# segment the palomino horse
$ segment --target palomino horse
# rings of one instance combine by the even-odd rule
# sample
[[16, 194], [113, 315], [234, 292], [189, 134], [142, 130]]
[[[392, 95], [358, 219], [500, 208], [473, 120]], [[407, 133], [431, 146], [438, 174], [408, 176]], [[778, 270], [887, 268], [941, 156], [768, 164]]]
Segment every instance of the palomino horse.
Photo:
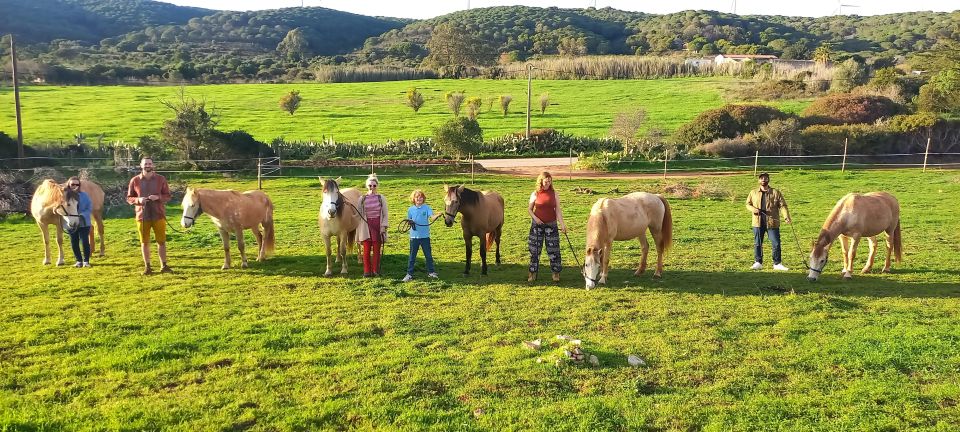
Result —
[[[81, 180], [80, 187], [80, 191], [87, 193], [91, 201], [92, 205], [91, 217], [93, 221], [87, 221], [91, 224], [91, 228], [89, 236], [92, 252], [96, 252], [96, 237], [99, 235], [100, 242], [99, 256], [103, 257], [105, 254], [105, 247], [103, 217], [105, 194], [101, 186], [94, 182], [89, 180]], [[96, 235], [94, 231], [94, 226], [96, 229]], [[61, 185], [65, 188], [67, 186]]]
[[877, 251], [877, 241], [875, 237], [881, 233], [887, 234], [887, 255], [883, 272], [889, 273], [891, 265], [891, 255], [895, 255], [897, 263], [901, 261], [901, 251], [902, 247], [899, 203], [895, 197], [885, 192], [872, 192], [864, 194], [849, 193], [839, 200], [825, 221], [818, 238], [814, 243], [809, 259], [808, 279], [815, 282], [826, 265], [829, 251], [833, 242], [839, 237], [844, 260], [842, 274], [843, 278], [851, 278], [855, 255], [861, 237], [867, 237], [869, 244], [869, 255], [862, 273], [867, 273], [871, 271]]
[[335, 260], [341, 263], [341, 274], [347, 274], [348, 270], [346, 257], [352, 248], [356, 237], [356, 231], [362, 219], [357, 208], [361, 194], [359, 190], [355, 188], [340, 190], [338, 180], [319, 178], [323, 185], [322, 194], [323, 198], [319, 213], [318, 220], [322, 238], [326, 248], [326, 269], [325, 276], [332, 276], [331, 247], [331, 236], [337, 236], [337, 252]]
[[481, 274], [486, 276], [487, 272], [486, 252], [496, 242], [496, 265], [501, 264], [501, 254], [500, 249], [502, 229], [504, 220], [504, 200], [499, 193], [492, 191], [474, 191], [460, 185], [458, 186], [446, 186], [444, 221], [447, 227], [451, 227], [458, 212], [463, 215], [461, 224], [466, 250], [466, 262], [464, 275], [469, 275], [472, 258], [472, 237], [478, 237], [480, 242]]
[[48, 225], [56, 225], [56, 240], [58, 248], [58, 259], [55, 265], [59, 266], [64, 264], [63, 238], [64, 225], [71, 231], [79, 226], [81, 217], [78, 213], [79, 194], [72, 190], [66, 190], [52, 179], [46, 179], [36, 189], [31, 201], [31, 212], [42, 234], [44, 246], [44, 265], [50, 264], [50, 254]]
[[587, 290], [599, 284], [606, 284], [609, 264], [612, 252], [613, 241], [639, 239], [642, 249], [642, 257], [635, 275], [639, 276], [646, 270], [649, 247], [646, 232], [648, 228], [654, 239], [658, 255], [655, 277], [662, 277], [664, 255], [671, 245], [673, 225], [671, 209], [667, 201], [661, 196], [643, 192], [636, 192], [617, 199], [600, 198], [593, 206], [587, 221], [586, 248], [583, 272]]
[[[181, 224], [184, 228], [190, 228], [201, 213], [207, 213], [219, 230], [225, 255], [224, 263], [221, 269], [230, 269], [231, 261], [229, 242], [231, 232], [236, 235], [242, 268], [249, 267], [245, 255], [243, 231], [248, 228], [253, 232], [259, 247], [257, 261], [262, 261], [273, 251], [275, 244], [275, 236], [273, 212], [274, 207], [268, 196], [260, 191], [239, 192], [231, 190], [196, 189], [188, 188], [182, 202], [183, 212]], [[258, 228], [263, 225], [263, 234]]]

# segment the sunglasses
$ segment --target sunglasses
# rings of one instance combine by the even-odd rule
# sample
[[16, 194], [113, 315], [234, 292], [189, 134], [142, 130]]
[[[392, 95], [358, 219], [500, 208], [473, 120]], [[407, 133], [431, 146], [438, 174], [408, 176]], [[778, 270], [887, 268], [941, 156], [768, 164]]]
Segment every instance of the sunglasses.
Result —
[[81, 185], [78, 183], [74, 183], [69, 185], [71, 187], [78, 187]]

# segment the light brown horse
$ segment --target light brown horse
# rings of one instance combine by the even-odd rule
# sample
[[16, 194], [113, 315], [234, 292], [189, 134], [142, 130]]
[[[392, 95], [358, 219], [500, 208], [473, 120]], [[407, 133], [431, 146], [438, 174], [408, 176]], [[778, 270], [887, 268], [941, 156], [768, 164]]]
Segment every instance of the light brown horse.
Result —
[[487, 275], [487, 266], [486, 255], [489, 248], [496, 242], [496, 265], [501, 264], [501, 253], [500, 249], [502, 229], [504, 221], [504, 201], [501, 195], [494, 191], [473, 191], [461, 185], [457, 186], [445, 186], [445, 208], [444, 221], [447, 227], [452, 227], [457, 213], [462, 213], [461, 224], [466, 250], [466, 261], [464, 275], [469, 275], [472, 258], [472, 237], [478, 237], [480, 242], [481, 274]]
[[[260, 191], [239, 192], [231, 190], [194, 189], [188, 188], [182, 202], [183, 212], [181, 224], [184, 228], [190, 228], [201, 213], [207, 213], [218, 228], [223, 244], [225, 258], [222, 269], [230, 269], [231, 261], [229, 242], [231, 233], [235, 233], [243, 269], [248, 267], [244, 246], [243, 231], [248, 228], [253, 232], [259, 247], [257, 261], [263, 261], [275, 248], [275, 235], [273, 211], [274, 207], [268, 196]], [[263, 225], [263, 234], [259, 229]]]
[[355, 188], [340, 190], [338, 180], [320, 178], [321, 184], [323, 184], [322, 197], [318, 220], [322, 238], [326, 248], [326, 269], [325, 276], [332, 276], [331, 247], [331, 236], [337, 236], [337, 252], [335, 260], [341, 263], [341, 274], [348, 274], [347, 255], [352, 250], [356, 235], [356, 231], [361, 221], [360, 215], [357, 208], [361, 194], [359, 190]]
[[884, 274], [890, 271], [892, 254], [900, 263], [902, 255], [901, 251], [902, 247], [899, 204], [896, 198], [887, 192], [872, 192], [864, 194], [849, 193], [839, 200], [825, 221], [818, 238], [814, 243], [809, 259], [808, 268], [808, 280], [816, 281], [826, 265], [830, 246], [839, 237], [844, 260], [842, 276], [847, 279], [851, 278], [855, 255], [861, 237], [867, 237], [869, 244], [869, 255], [862, 273], [867, 273], [871, 271], [877, 251], [877, 241], [875, 236], [885, 232], [886, 238], [887, 256], [883, 270]]
[[76, 191], [66, 190], [52, 179], [45, 179], [36, 189], [31, 201], [31, 212], [42, 234], [44, 249], [44, 265], [51, 264], [48, 225], [56, 225], [56, 240], [58, 248], [58, 258], [56, 266], [64, 265], [63, 237], [64, 225], [69, 229], [75, 229], [79, 226], [81, 217], [78, 213], [79, 195]]
[[[92, 204], [91, 219], [90, 223], [91, 227], [89, 235], [91, 248], [91, 253], [96, 251], [96, 238], [99, 235], [100, 242], [99, 256], [103, 257], [105, 254], [105, 247], [103, 217], [105, 194], [100, 185], [90, 180], [81, 180], [80, 185], [80, 191], [88, 194]], [[95, 233], [94, 226], [96, 229], [96, 236]]]
[[600, 198], [593, 206], [587, 221], [586, 246], [583, 272], [587, 290], [599, 284], [606, 284], [613, 243], [615, 241], [639, 239], [642, 249], [642, 257], [635, 275], [639, 276], [646, 270], [649, 246], [646, 234], [648, 228], [654, 240], [658, 255], [655, 277], [662, 277], [664, 255], [671, 245], [673, 225], [671, 209], [667, 201], [662, 196], [641, 192], [636, 192], [617, 199]]

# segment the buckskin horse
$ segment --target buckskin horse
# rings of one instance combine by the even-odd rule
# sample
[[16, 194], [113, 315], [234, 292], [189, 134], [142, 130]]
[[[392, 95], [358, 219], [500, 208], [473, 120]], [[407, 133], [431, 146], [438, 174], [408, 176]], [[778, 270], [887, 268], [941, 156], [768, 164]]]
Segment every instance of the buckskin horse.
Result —
[[642, 257], [635, 275], [639, 276], [646, 270], [649, 246], [646, 234], [648, 228], [654, 240], [658, 255], [654, 277], [662, 277], [663, 259], [672, 242], [673, 221], [670, 206], [663, 197], [645, 192], [636, 192], [617, 199], [600, 198], [592, 207], [587, 224], [585, 259], [583, 272], [587, 290], [599, 284], [606, 284], [613, 243], [615, 241], [639, 239], [642, 249]]
[[900, 221], [900, 210], [898, 200], [888, 192], [871, 192], [865, 194], [853, 193], [847, 194], [839, 200], [825, 221], [810, 254], [808, 266], [808, 278], [811, 282], [817, 280], [827, 263], [829, 250], [834, 241], [839, 237], [843, 256], [843, 265], [842, 276], [846, 279], [852, 278], [853, 263], [861, 237], [867, 237], [869, 244], [869, 254], [866, 265], [861, 272], [866, 274], [871, 271], [877, 251], [877, 235], [885, 233], [887, 237], [886, 245], [887, 255], [882, 273], [890, 272], [892, 254], [899, 263], [902, 257], [902, 243]]
[[[231, 268], [230, 243], [230, 233], [236, 234], [242, 269], [248, 267], [244, 246], [243, 231], [248, 228], [253, 232], [259, 247], [257, 261], [264, 261], [267, 255], [273, 251], [275, 244], [275, 236], [273, 212], [274, 207], [268, 196], [260, 191], [249, 191], [241, 193], [233, 190], [217, 190], [197, 188], [188, 188], [182, 201], [183, 213], [180, 225], [189, 229], [202, 212], [208, 214], [218, 229], [222, 240], [225, 256], [223, 270]], [[262, 224], [263, 232], [259, 231]]]

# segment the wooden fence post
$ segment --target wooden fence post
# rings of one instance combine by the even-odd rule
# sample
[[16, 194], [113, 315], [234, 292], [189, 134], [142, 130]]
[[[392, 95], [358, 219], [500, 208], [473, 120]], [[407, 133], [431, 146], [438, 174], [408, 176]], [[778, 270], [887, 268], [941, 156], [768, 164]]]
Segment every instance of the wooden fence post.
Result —
[[262, 190], [262, 159], [258, 157], [257, 172], [258, 186], [258, 190]]
[[663, 180], [666, 180], [667, 174], [667, 170], [668, 158], [666, 154], [665, 153], [664, 162], [664, 167], [663, 176]]
[[568, 179], [572, 181], [572, 172], [574, 168], [573, 166], [572, 157], [573, 153], [572, 149], [572, 145], [569, 149], [569, 158], [568, 162], [569, 166], [568, 171]]
[[848, 148], [848, 138], [845, 138], [844, 150], [843, 155], [841, 169], [841, 173], [845, 172], [845, 167], [846, 163]]
[[470, 156], [471, 177], [471, 184], [475, 184], [475, 161], [474, 156], [472, 153]]
[[927, 145], [926, 146], [924, 159], [922, 172], [925, 172], [927, 167], [928, 159], [931, 143], [931, 139], [928, 135]]
[[756, 177], [758, 168], [758, 163], [759, 153], [758, 149], [755, 154], [754, 174], [754, 177]]

